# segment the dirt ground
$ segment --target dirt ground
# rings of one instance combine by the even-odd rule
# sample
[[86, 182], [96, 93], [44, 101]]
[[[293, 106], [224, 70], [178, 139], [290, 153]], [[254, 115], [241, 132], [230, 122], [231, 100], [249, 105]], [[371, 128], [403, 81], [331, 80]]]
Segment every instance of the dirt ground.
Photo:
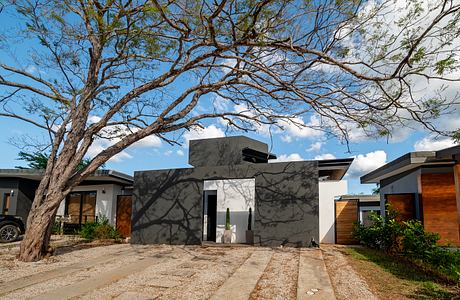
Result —
[[[305, 295], [298, 295], [299, 261], [301, 250], [293, 248], [231, 247], [213, 247], [187, 246], [114, 244], [110, 245], [99, 244], [76, 243], [72, 245], [60, 246], [52, 257], [33, 263], [23, 263], [15, 259], [18, 247], [0, 247], [0, 299], [63, 299], [67, 298], [78, 299], [208, 299], [231, 278], [242, 265], [250, 265], [252, 255], [258, 251], [268, 251], [269, 256], [256, 278], [246, 297], [250, 299], [305, 299]], [[326, 269], [337, 299], [378, 299], [380, 295], [376, 287], [369, 285], [350, 263], [340, 246], [330, 246], [324, 245], [321, 249]], [[308, 299], [316, 297], [312, 295]]]
[[341, 246], [329, 245], [322, 246], [323, 256], [336, 296], [338, 300], [355, 299], [364, 299], [369, 300], [378, 299], [371, 290], [366, 282], [352, 267], [339, 249], [337, 248]]

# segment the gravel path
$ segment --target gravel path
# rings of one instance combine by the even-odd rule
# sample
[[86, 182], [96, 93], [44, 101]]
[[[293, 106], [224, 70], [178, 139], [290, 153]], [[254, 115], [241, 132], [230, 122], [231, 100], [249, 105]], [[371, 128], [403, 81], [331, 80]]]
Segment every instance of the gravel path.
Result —
[[362, 299], [371, 300], [378, 299], [371, 291], [367, 284], [354, 270], [348, 263], [343, 254], [333, 246], [322, 246], [324, 260], [329, 273], [336, 296], [338, 300], [346, 300]]
[[296, 299], [298, 275], [299, 253], [299, 249], [285, 248], [283, 249], [275, 249], [271, 260], [270, 261], [252, 293], [250, 299], [272, 299], [276, 300], [289, 299]]
[[183, 248], [175, 247], [167, 256], [159, 257], [165, 259], [149, 267], [141, 272], [133, 274], [102, 289], [97, 290], [83, 296], [82, 299], [109, 299], [118, 297], [122, 298], [126, 295], [133, 295], [136, 293], [146, 298], [165, 299], [206, 299], [230, 276], [239, 265], [247, 259], [250, 253], [242, 248], [236, 248], [231, 251], [226, 250], [224, 251], [218, 248]]
[[127, 248], [130, 245], [119, 244], [115, 245], [97, 247], [93, 247], [50, 257], [37, 262], [27, 263], [22, 262], [15, 259], [18, 249], [13, 249], [0, 252], [0, 284], [15, 280], [38, 273], [55, 269], [59, 267], [63, 267], [82, 261], [97, 257], [115, 253]]
[[[47, 298], [51, 294], [54, 298], [61, 299], [58, 295], [79, 295], [71, 299], [127, 299], [131, 300], [162, 299], [209, 299], [222, 286], [229, 283], [229, 279], [251, 263], [251, 258], [261, 250], [270, 254], [261, 268], [262, 275], [257, 275], [250, 299], [296, 299], [299, 265], [299, 249], [287, 248], [237, 247], [203, 247], [197, 246], [141, 245], [118, 244], [84, 249], [69, 247], [56, 252], [56, 256], [33, 263], [22, 263], [15, 259], [15, 250], [0, 251], [0, 277], [3, 281], [0, 286], [11, 288], [11, 291], [0, 298], [5, 299], [28, 299], [39, 296]], [[83, 283], [90, 291], [83, 291], [79, 288]], [[132, 270], [127, 266], [133, 266]]]

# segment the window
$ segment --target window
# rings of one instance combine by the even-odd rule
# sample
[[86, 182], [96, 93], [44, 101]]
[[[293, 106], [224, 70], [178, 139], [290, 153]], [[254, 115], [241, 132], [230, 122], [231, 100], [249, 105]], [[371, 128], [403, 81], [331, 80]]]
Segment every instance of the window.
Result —
[[76, 192], [70, 193], [66, 200], [65, 213], [67, 215], [70, 217], [69, 223], [78, 224], [95, 221], [95, 215], [96, 197], [97, 193], [93, 191], [91, 192]]
[[8, 213], [10, 206], [10, 200], [11, 196], [10, 193], [5, 193], [3, 199], [3, 206], [2, 213], [6, 215], [8, 215]]
[[369, 215], [373, 212], [378, 213], [376, 214], [380, 215], [380, 207], [360, 207], [360, 222], [366, 227], [373, 225], [371, 220], [369, 220]]

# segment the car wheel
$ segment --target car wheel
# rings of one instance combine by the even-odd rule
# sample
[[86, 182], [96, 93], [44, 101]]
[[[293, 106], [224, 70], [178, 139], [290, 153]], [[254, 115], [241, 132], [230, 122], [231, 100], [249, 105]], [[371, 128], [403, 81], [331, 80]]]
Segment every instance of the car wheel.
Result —
[[4, 243], [16, 241], [19, 235], [19, 231], [17, 227], [15, 225], [9, 224], [7, 225], [5, 225], [0, 228], [0, 242]]

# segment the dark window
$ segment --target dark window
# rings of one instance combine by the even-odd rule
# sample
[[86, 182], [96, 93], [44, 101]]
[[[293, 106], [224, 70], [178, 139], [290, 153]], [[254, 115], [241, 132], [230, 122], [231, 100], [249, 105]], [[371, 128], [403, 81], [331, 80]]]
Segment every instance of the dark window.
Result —
[[3, 207], [2, 212], [4, 215], [8, 215], [8, 213], [10, 206], [10, 200], [11, 198], [10, 193], [5, 193], [3, 199]]

